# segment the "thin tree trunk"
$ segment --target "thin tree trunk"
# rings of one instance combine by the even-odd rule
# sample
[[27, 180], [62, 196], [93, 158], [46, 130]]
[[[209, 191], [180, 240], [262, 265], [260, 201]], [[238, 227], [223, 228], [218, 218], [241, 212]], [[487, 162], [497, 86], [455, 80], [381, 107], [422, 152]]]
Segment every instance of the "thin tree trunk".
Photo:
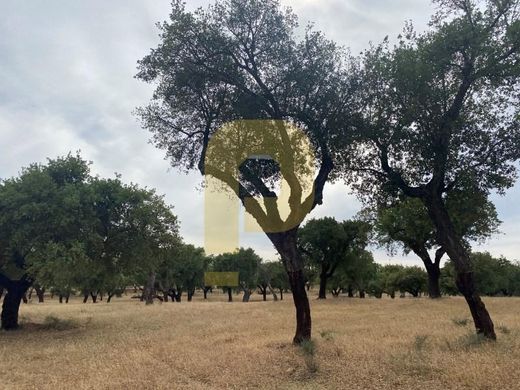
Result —
[[87, 303], [88, 302], [89, 294], [88, 292], [85, 292], [84, 295], [83, 303]]
[[97, 292], [95, 295], [92, 291], [90, 294], [92, 298], [93, 303], [97, 303], [97, 299], [98, 295]]
[[146, 305], [150, 305], [154, 303], [155, 289], [155, 280], [156, 276], [155, 272], [151, 271], [148, 276], [147, 282], [145, 287], [143, 291], [143, 298], [145, 302]]
[[249, 288], [245, 288], [243, 289], [244, 293], [243, 297], [242, 302], [249, 302], [251, 294], [251, 290]]
[[489, 313], [475, 288], [474, 273], [473, 275], [471, 260], [468, 253], [461, 240], [456, 233], [454, 226], [440, 196], [435, 196], [424, 201], [436, 229], [439, 241], [452, 261], [454, 265], [456, 273], [456, 284], [459, 290], [465, 298], [471, 312], [476, 330], [476, 332], [491, 340], [496, 340], [496, 335], [494, 325]]
[[65, 303], [67, 304], [69, 303], [70, 293], [67, 293], [65, 296]]
[[281, 287], [279, 291], [280, 291], [280, 300], [283, 301], [283, 290]]
[[228, 297], [228, 302], [232, 302], [232, 290], [229, 286], [227, 289]]
[[62, 304], [63, 302], [63, 295], [61, 294], [59, 294], [59, 303]]
[[352, 286], [348, 286], [348, 296], [349, 298], [353, 298], [354, 296], [354, 292]]
[[293, 339], [293, 343], [298, 344], [311, 339], [311, 333], [312, 325], [309, 301], [307, 296], [305, 278], [303, 270], [303, 260], [297, 246], [297, 227], [291, 230], [283, 233], [269, 233], [268, 236], [278, 251], [282, 258], [283, 263], [287, 272], [296, 311], [296, 331]]
[[41, 288], [39, 285], [35, 285], [35, 290], [38, 298], [38, 302], [40, 303], [44, 303], [44, 300], [45, 288]]
[[[326, 299], [326, 295], [327, 277], [327, 273], [326, 269], [322, 269], [322, 270], [320, 274], [320, 281], [319, 290], [318, 299]], [[324, 267], [323, 264], [322, 267]]]

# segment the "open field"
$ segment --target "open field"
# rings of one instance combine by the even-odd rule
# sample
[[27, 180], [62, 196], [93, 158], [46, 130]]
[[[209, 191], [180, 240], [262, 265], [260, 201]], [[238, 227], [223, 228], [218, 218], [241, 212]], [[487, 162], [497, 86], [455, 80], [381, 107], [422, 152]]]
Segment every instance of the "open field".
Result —
[[15, 332], [0, 332], [0, 387], [8, 389], [129, 389], [177, 388], [190, 389], [224, 388], [307, 389], [324, 388], [375, 389], [520, 389], [520, 298], [489, 298], [485, 299], [498, 328], [499, 341], [495, 344], [482, 343], [471, 335], [472, 327], [464, 301], [459, 298], [445, 298], [436, 302], [425, 299], [329, 299], [325, 302], [312, 300], [314, 352], [290, 345], [294, 326], [292, 302], [221, 302], [213, 295], [208, 302], [163, 303], [148, 307], [127, 298], [117, 299], [111, 303], [83, 304], [76, 300], [67, 305], [59, 305], [54, 299], [42, 304], [30, 303], [21, 307], [23, 329]]

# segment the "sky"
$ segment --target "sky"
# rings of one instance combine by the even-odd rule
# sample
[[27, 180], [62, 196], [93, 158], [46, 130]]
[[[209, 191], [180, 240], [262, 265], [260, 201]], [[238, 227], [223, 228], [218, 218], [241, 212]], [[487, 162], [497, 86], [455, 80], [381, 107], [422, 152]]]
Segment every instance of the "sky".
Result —
[[[125, 181], [157, 189], [173, 207], [180, 220], [181, 233], [186, 242], [202, 246], [204, 241], [204, 204], [200, 176], [197, 172], [187, 175], [171, 170], [163, 152], [148, 144], [149, 134], [140, 125], [133, 113], [136, 107], [146, 105], [154, 88], [135, 79], [137, 61], [148, 53], [159, 41], [156, 23], [168, 19], [170, 0], [3, 0], [0, 4], [0, 178], [16, 176], [23, 166], [80, 150], [83, 157], [93, 162], [92, 171], [108, 178], [119, 172]], [[396, 38], [407, 20], [413, 20], [418, 31], [425, 29], [433, 8], [428, 0], [282, 0], [283, 5], [292, 7], [302, 26], [312, 23], [329, 37], [356, 53], [367, 47], [370, 41], [378, 43], [387, 36]], [[476, 249], [516, 259], [520, 241], [520, 207], [516, 201], [520, 194], [519, 184], [502, 197], [493, 197], [502, 221], [501, 233]], [[326, 185], [323, 205], [316, 208], [310, 217], [334, 216], [338, 220], [350, 218], [360, 210], [360, 204], [344, 184]], [[240, 245], [253, 247], [259, 254], [268, 259], [276, 259], [276, 252], [262, 233], [242, 233]], [[384, 263], [421, 264], [414, 256], [405, 256], [400, 253], [390, 256], [385, 250], [373, 248], [376, 261]], [[207, 4], [208, 0], [187, 0], [190, 9]]]

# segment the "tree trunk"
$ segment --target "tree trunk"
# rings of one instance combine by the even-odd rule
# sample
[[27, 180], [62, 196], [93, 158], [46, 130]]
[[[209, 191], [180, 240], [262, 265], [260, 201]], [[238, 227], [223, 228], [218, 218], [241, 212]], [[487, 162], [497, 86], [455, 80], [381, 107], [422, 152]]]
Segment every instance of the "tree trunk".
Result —
[[193, 297], [195, 290], [194, 288], [190, 288], [187, 290], [188, 298], [187, 296], [188, 302], [192, 302]]
[[92, 291], [90, 294], [92, 298], [93, 303], [97, 303], [97, 299], [98, 295], [97, 292], [95, 295]]
[[38, 284], [37, 286], [36, 284], [35, 289], [38, 299], [39, 304], [40, 303], [44, 303], [44, 300], [45, 288], [41, 288]]
[[312, 325], [309, 301], [307, 296], [305, 278], [303, 270], [303, 260], [297, 246], [297, 227], [291, 230], [283, 233], [267, 233], [268, 236], [282, 257], [282, 261], [287, 272], [296, 311], [296, 331], [293, 339], [293, 343], [298, 344], [311, 339], [311, 331]]
[[89, 293], [87, 292], [85, 292], [84, 295], [83, 303], [87, 303], [89, 297]]
[[228, 297], [228, 302], [232, 302], [232, 290], [229, 286], [227, 289]]
[[247, 288], [245, 288], [243, 289], [244, 293], [243, 297], [242, 302], [249, 302], [251, 294], [251, 290]]
[[271, 295], [272, 293], [273, 299], [274, 302], [278, 301], [278, 297], [276, 293], [272, 287], [270, 283], [268, 286], [268, 288]]
[[283, 301], [283, 290], [284, 289], [280, 288], [280, 300]]
[[364, 299], [365, 297], [365, 291], [363, 290], [359, 290], [359, 298]]
[[435, 196], [423, 200], [436, 229], [439, 241], [453, 263], [456, 271], [456, 283], [457, 287], [464, 297], [470, 309], [477, 333], [484, 335], [487, 339], [496, 340], [496, 335], [493, 322], [475, 287], [474, 277], [471, 260], [468, 253], [461, 240], [457, 235], [450, 217], [440, 196]]
[[155, 280], [156, 276], [155, 272], [151, 271], [150, 271], [143, 293], [144, 300], [146, 305], [150, 305], [154, 303], [155, 289]]
[[432, 264], [433, 268], [427, 272], [428, 274], [428, 293], [430, 298], [433, 299], [437, 299], [441, 297], [440, 286], [439, 282], [440, 278], [440, 269], [439, 265]]
[[62, 304], [63, 302], [63, 295], [61, 294], [59, 294], [59, 303]]
[[207, 300], [207, 294], [210, 289], [210, 287], [204, 287], [203, 290], [203, 294], [204, 300]]
[[67, 293], [65, 296], [65, 303], [67, 304], [69, 303], [70, 293]]
[[112, 298], [114, 295], [113, 293], [108, 293], [107, 298], [107, 303], [110, 303]]
[[440, 277], [440, 261], [444, 253], [444, 249], [437, 250], [434, 263], [432, 260], [424, 244], [418, 243], [410, 243], [409, 245], [417, 256], [421, 258], [426, 269], [428, 277], [428, 294], [431, 299], [436, 299], [441, 297], [439, 281]]
[[19, 308], [22, 300], [26, 292], [30, 286], [30, 283], [26, 281], [11, 281], [7, 287], [6, 285], [7, 292], [3, 301], [1, 317], [1, 328], [5, 330], [12, 330], [17, 329], [19, 325], [18, 322]]
[[354, 292], [352, 286], [348, 286], [347, 292], [348, 290], [348, 296], [349, 298], [353, 298], [354, 296]]
[[328, 277], [326, 270], [322, 269], [322, 271], [320, 274], [320, 281], [319, 290], [318, 299], [326, 299], [326, 293], [327, 279], [327, 275]]
[[0, 287], [0, 300], [2, 299], [4, 292], [4, 287]]
[[163, 302], [168, 302], [169, 298], [169, 296], [167, 292], [163, 292]]

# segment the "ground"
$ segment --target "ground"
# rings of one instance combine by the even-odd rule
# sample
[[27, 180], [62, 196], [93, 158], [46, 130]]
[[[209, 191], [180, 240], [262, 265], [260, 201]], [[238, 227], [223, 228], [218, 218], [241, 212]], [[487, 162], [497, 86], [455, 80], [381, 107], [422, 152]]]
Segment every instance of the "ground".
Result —
[[483, 343], [473, 335], [469, 313], [462, 298], [444, 298], [436, 302], [425, 298], [380, 299], [332, 298], [322, 301], [312, 300], [313, 328], [313, 343], [298, 348], [290, 344], [295, 325], [292, 302], [288, 299], [281, 302], [222, 302], [223, 296], [211, 295], [208, 302], [157, 303], [149, 307], [127, 297], [116, 299], [111, 303], [84, 304], [77, 299], [66, 305], [48, 299], [45, 304], [29, 303], [21, 307], [21, 329], [14, 332], [0, 332], [0, 387], [7, 389], [224, 389], [228, 388], [307, 389], [520, 389], [520, 298], [490, 298], [484, 299], [497, 325], [498, 343]]

